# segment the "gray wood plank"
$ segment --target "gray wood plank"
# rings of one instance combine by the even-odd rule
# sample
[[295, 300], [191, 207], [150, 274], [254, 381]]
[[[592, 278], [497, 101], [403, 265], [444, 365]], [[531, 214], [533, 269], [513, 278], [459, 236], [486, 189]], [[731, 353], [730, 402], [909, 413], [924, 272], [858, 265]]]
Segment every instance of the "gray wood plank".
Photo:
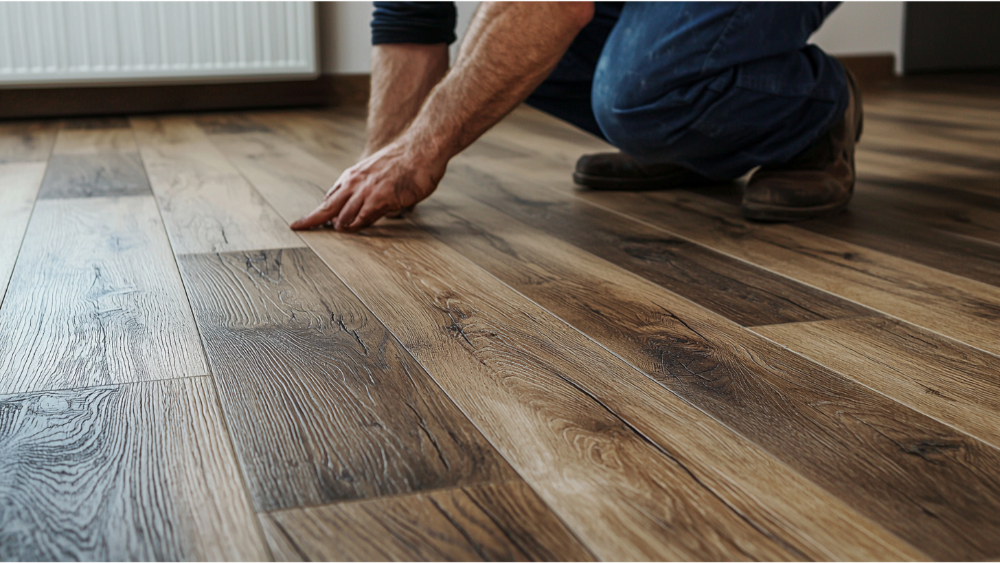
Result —
[[88, 386], [208, 374], [196, 327], [154, 201], [150, 196], [37, 201], [0, 314], [0, 394]]
[[138, 153], [101, 152], [92, 154], [54, 154], [50, 159], [38, 198], [70, 198], [151, 195], [150, 187]]
[[161, 209], [174, 251], [180, 254], [300, 247], [304, 245], [298, 237], [247, 183], [193, 122], [185, 118], [133, 118], [133, 127], [152, 188]]
[[14, 162], [43, 162], [47, 160], [51, 152], [58, 128], [57, 122], [9, 122], [0, 124], [0, 164]]
[[386, 329], [309, 249], [293, 249], [181, 256], [179, 260], [231, 428], [258, 510], [268, 510], [517, 478], [510, 467]]
[[38, 192], [45, 169], [45, 162], [23, 163], [0, 164], [0, 303], [2, 303], [7, 287]]
[[0, 396], [0, 560], [265, 560], [269, 557], [241, 482], [210, 381], [203, 377], [115, 386]]
[[549, 510], [533, 491], [521, 482], [449, 489], [429, 493], [276, 512], [261, 515], [266, 535], [277, 561], [362, 561], [366, 560], [401, 561], [592, 561], [593, 557]]

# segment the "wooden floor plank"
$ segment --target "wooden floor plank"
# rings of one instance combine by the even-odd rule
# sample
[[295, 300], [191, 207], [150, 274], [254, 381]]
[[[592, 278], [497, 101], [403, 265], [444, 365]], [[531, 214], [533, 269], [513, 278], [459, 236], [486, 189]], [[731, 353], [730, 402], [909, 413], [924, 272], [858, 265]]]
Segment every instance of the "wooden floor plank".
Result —
[[579, 197], [642, 219], [667, 231], [701, 243], [710, 247], [920, 326], [962, 341], [991, 353], [1000, 353], [1000, 291], [995, 287], [866, 248], [818, 235], [791, 225], [761, 225], [749, 223], [740, 217], [738, 209], [703, 196], [684, 192], [662, 192], [653, 194], [580, 192]]
[[[457, 190], [448, 190], [414, 216], [448, 244], [542, 306], [583, 331], [691, 403], [743, 434], [859, 510], [935, 556], [955, 556], [948, 553], [961, 540], [975, 557], [1000, 549], [987, 535], [957, 539], [951, 526], [940, 522], [970, 518], [966, 525], [1000, 527], [1000, 520], [972, 508], [987, 501], [1000, 507], [1000, 471], [989, 470], [997, 453], [982, 444], [823, 369], [796, 360], [792, 355], [756, 340], [668, 293], [618, 273], [609, 265], [565, 247], [540, 232], [475, 204]], [[926, 443], [950, 444], [983, 457], [969, 466], [963, 456], [950, 457], [952, 476], [943, 475], [942, 457], [916, 458], [905, 447]], [[965, 492], [973, 481], [978, 481], [994, 500]], [[914, 497], [939, 500], [908, 506]], [[824, 444], [819, 451], [804, 447], [805, 443]], [[904, 526], [892, 514], [905, 511]], [[984, 469], [994, 474], [981, 481]], [[934, 509], [934, 518], [924, 511]]]
[[[732, 473], [688, 455], [673, 429], [689, 423], [711, 431], [686, 437], [687, 446], [721, 440], [731, 449], [736, 438], [690, 407], [671, 398], [664, 406], [653, 383], [567, 327], [485, 274], [462, 267], [451, 252], [414, 233], [394, 232], [391, 237], [349, 237], [310, 232], [306, 239], [328, 261], [392, 329], [517, 468], [600, 558], [802, 558], [837, 548], [821, 539], [815, 523], [799, 524], [809, 531], [771, 525], [785, 507], [762, 506], [746, 490], [730, 490]], [[728, 468], [766, 466], [773, 472], [776, 464], [753, 451], [741, 451], [740, 459], [723, 465]], [[846, 518], [840, 510], [826, 525], [870, 530], [873, 525]], [[812, 503], [818, 494], [800, 481], [795, 499], [801, 506]], [[852, 547], [879, 550], [894, 542], [877, 536]], [[357, 256], [349, 263], [335, 260], [335, 256]], [[552, 475], [550, 464], [563, 467], [559, 475]], [[824, 497], [823, 506], [833, 507], [832, 498]], [[640, 475], [629, 470], [634, 467], [644, 468]], [[656, 447], [645, 440], [654, 435]], [[782, 487], [792, 481], [786, 473]]]
[[41, 183], [45, 170], [45, 162], [29, 163], [0, 164], [0, 303], [2, 303], [21, 245]]
[[489, 204], [522, 221], [654, 282], [740, 324], [749, 325], [767, 324], [764, 319], [800, 319], [839, 318], [872, 314], [871, 310], [831, 294], [767, 271], [585, 202], [535, 181], [503, 172], [509, 166], [503, 162], [467, 157], [452, 166], [444, 182]]
[[[359, 238], [319, 232], [306, 233], [307, 240], [378, 315], [470, 417], [598, 557], [615, 559], [665, 557], [725, 557], [910, 558], [920, 556], [871, 522], [675, 396], [666, 394], [652, 381], [550, 317], [545, 312], [412, 227], [375, 231]], [[298, 200], [265, 183], [282, 181], [276, 169], [300, 179], [299, 159], [292, 170], [276, 158], [259, 166], [271, 173], [246, 175], [265, 194], [275, 194], [272, 202], [289, 222], [308, 209], [295, 209], [284, 202]], [[314, 185], [330, 175], [316, 159]], [[307, 189], [307, 181], [288, 181], [288, 191]], [[848, 546], [839, 539], [846, 535], [857, 540]], [[757, 529], [767, 529], [768, 540], [756, 534]], [[628, 472], [630, 467], [644, 467], [642, 474]], [[553, 463], [564, 469], [553, 474]], [[734, 521], [730, 509], [742, 515]]]
[[1000, 358], [971, 348], [904, 323], [884, 318], [858, 318], [833, 321], [754, 327], [753, 331], [854, 379], [867, 386], [1000, 448]]
[[291, 141], [297, 146], [330, 164], [333, 168], [342, 170], [354, 164], [362, 152], [366, 139], [362, 119], [346, 117], [335, 109], [321, 112], [308, 112], [304, 111], [273, 113], [256, 113], [251, 117], [254, 121], [263, 125], [269, 130]]
[[532, 490], [522, 483], [487, 485], [437, 491], [430, 493], [275, 512], [260, 515], [276, 561], [590, 561], [594, 558], [548, 509]]
[[979, 170], [957, 165], [938, 162], [928, 162], [915, 158], [883, 152], [859, 150], [856, 158], [858, 178], [861, 183], [876, 187], [896, 187], [909, 190], [922, 197], [937, 197], [958, 205], [971, 196], [981, 201], [988, 201], [990, 206], [996, 206], [1000, 196], [997, 186], [1000, 177], [998, 173]]
[[[504, 201], [519, 218], [535, 221], [549, 232], [558, 234], [612, 262], [642, 275], [738, 322], [746, 324], [770, 324], [872, 314], [870, 310], [706, 249], [644, 225], [555, 192], [541, 193], [530, 183], [504, 181], [503, 176], [457, 164], [452, 166], [445, 182], [461, 182], [478, 195], [496, 201]], [[277, 141], [273, 135], [255, 134], [211, 136], [222, 151], [245, 173], [281, 214], [315, 205], [316, 199], [311, 189], [324, 191], [337, 178], [331, 162], [339, 153], [331, 151], [328, 158], [321, 161], [289, 143]], [[301, 190], [288, 190], [289, 183], [301, 186]], [[271, 165], [276, 160], [281, 160], [281, 168]], [[462, 162], [477, 162], [466, 157]]]
[[295, 249], [185, 256], [178, 258], [232, 433], [258, 510], [270, 510], [516, 478], [516, 474], [385, 328], [309, 249]]
[[849, 210], [833, 217], [803, 222], [797, 226], [809, 231], [908, 260], [994, 286], [1000, 285], [1000, 244], [930, 227], [931, 222], [910, 214], [900, 213], [895, 201], [883, 202], [858, 193]]
[[54, 122], [9, 122], [0, 124], [0, 164], [15, 162], [44, 162], [49, 158], [58, 129], [58, 124]]
[[301, 241], [232, 167], [194, 123], [184, 117], [168, 118], [134, 118], [132, 124], [153, 191], [156, 195], [175, 252], [179, 254], [302, 247]]
[[53, 151], [53, 155], [86, 154], [92, 154], [104, 152], [138, 153], [138, 149], [131, 129], [127, 119], [119, 120], [99, 120], [95, 122], [74, 122], [64, 123], [58, 134]]
[[200, 341], [157, 209], [151, 196], [37, 201], [0, 314], [0, 394], [129, 382], [208, 374]]
[[267, 560], [268, 554], [245, 493], [209, 379], [202, 377], [117, 386], [0, 396], [0, 524], [0, 560]]
[[54, 198], [111, 197], [116, 196], [151, 195], [149, 184], [138, 153], [109, 152], [87, 154], [56, 154], [50, 158], [39, 196], [43, 199]]
[[[926, 225], [949, 232], [981, 239], [1000, 244], [1000, 175], [968, 174], [923, 163], [917, 164], [911, 159], [881, 155], [876, 160], [867, 155], [863, 158], [867, 163], [863, 166], [859, 157], [859, 183], [854, 202], [864, 205], [869, 201], [874, 205], [881, 205], [886, 212], [917, 218]], [[848, 213], [854, 209], [853, 203]]]

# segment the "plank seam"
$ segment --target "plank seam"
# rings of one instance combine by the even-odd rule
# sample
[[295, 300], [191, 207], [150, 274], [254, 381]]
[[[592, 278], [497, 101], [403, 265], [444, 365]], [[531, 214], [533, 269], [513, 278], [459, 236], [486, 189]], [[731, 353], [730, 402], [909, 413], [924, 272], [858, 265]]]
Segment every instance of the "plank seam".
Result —
[[[996, 445], [986, 439], [980, 438], [966, 430], [955, 427], [954, 425], [904, 401], [891, 396], [852, 377], [825, 364], [821, 361], [810, 357], [798, 351], [755, 331], [751, 328], [744, 329], [774, 344], [807, 361], [823, 367], [828, 370], [873, 392], [941, 424], [962, 435], [968, 436], [974, 442], [981, 443], [1000, 452], [1000, 445]], [[783, 323], [783, 325], [806, 324], [804, 323]], [[783, 326], [781, 325], [764, 325], [768, 326]], [[813, 321], [817, 322], [830, 322], [828, 321]]]
[[[174, 267], [181, 279], [181, 287], [184, 292], [187, 307], [194, 325], [194, 329], [198, 332], [202, 354], [202, 359], [209, 372], [207, 376], [211, 380], [216, 407], [218, 408], [225, 428], [226, 441], [240, 471], [240, 480], [246, 501], [252, 513], [257, 514], [257, 509], [254, 505], [252, 492], [249, 487], [246, 473], [241, 458], [238, 454], [233, 441], [232, 434], [227, 413], [222, 404], [218, 384], [214, 377], [205, 346], [205, 338], [197, 322], [188, 292], [187, 281], [180, 268], [172, 241], [166, 229], [166, 224], [158, 198], [152, 188], [147, 166], [141, 150], [139, 150], [140, 145], [129, 117], [129, 128], [139, 156], [143, 171], [147, 178], [160, 221], [162, 229], [174, 259]], [[276, 561], [259, 517], [253, 519], [256, 534], [265, 552], [271, 561]]]

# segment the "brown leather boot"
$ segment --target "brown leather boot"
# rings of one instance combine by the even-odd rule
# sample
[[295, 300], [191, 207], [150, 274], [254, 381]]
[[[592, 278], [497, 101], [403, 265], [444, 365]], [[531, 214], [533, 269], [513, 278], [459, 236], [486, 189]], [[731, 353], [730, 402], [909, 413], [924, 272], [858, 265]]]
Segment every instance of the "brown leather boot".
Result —
[[850, 100], [843, 118], [810, 147], [790, 161], [781, 165], [762, 167], [754, 173], [745, 189], [742, 204], [742, 213], [745, 218], [753, 220], [779, 222], [806, 220], [833, 214], [846, 207], [852, 195], [855, 182], [855, 146], [861, 135], [863, 126], [863, 112], [861, 94], [854, 77], [847, 71]]
[[700, 186], [714, 183], [711, 179], [676, 165], [663, 163], [644, 165], [628, 155], [620, 153], [599, 153], [581, 156], [577, 163], [573, 177], [574, 183], [596, 190], [637, 191]]

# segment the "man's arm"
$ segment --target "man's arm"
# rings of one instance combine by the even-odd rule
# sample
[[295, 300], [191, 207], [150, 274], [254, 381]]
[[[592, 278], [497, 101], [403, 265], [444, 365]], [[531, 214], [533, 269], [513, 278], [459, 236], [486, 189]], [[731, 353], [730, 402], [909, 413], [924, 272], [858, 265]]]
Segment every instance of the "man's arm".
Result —
[[295, 229], [311, 228], [332, 219], [337, 231], [358, 231], [388, 213], [413, 205], [431, 194], [444, 174], [448, 161], [481, 135], [528, 96], [554, 68], [578, 33], [593, 17], [593, 3], [500, 3], [483, 3], [477, 12], [453, 68], [432, 91], [411, 123], [393, 140], [346, 171], [316, 210], [291, 225]]
[[449, 56], [447, 43], [426, 45], [418, 44], [383, 44], [374, 46], [372, 52], [371, 94], [367, 126], [368, 137], [361, 159], [365, 159], [382, 148], [397, 137], [412, 121], [430, 92], [440, 81], [448, 70]]

